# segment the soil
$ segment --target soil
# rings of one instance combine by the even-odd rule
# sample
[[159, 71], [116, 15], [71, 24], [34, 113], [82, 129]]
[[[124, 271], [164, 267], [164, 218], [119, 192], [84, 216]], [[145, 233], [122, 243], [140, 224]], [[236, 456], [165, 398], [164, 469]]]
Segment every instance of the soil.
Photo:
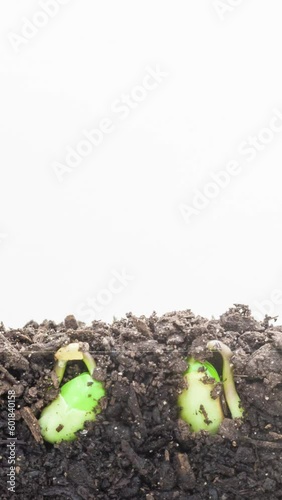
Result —
[[[128, 314], [126, 318], [109, 325], [96, 321], [89, 327], [69, 316], [60, 324], [45, 320], [41, 325], [31, 320], [23, 329], [6, 329], [0, 324], [0, 427], [1, 456], [0, 483], [1, 499], [44, 499], [99, 500], [111, 499], [178, 500], [201, 500], [282, 499], [282, 328], [268, 318], [259, 323], [252, 317], [248, 307], [238, 304], [225, 313], [217, 320], [195, 316], [191, 311], [171, 312], [159, 317], [154, 313], [148, 318]], [[54, 352], [63, 345], [75, 341], [87, 342], [97, 364], [95, 378], [104, 382], [108, 394], [101, 404], [101, 412], [95, 422], [88, 423], [85, 430], [79, 433], [75, 441], [52, 445], [42, 440], [37, 424], [41, 411], [57, 395], [57, 388], [50, 389], [50, 374], [54, 364]], [[205, 348], [208, 340], [220, 339], [232, 349], [236, 386], [246, 412], [243, 422], [232, 420], [228, 411], [217, 435], [210, 435], [204, 432], [193, 434], [185, 423], [180, 420], [176, 400], [184, 386], [183, 373], [187, 366], [184, 359], [189, 354], [200, 360], [208, 359], [221, 371], [221, 356], [216, 353], [208, 353]], [[16, 395], [16, 481], [15, 494], [7, 489], [8, 460], [7, 395], [9, 390], [14, 390]], [[81, 361], [68, 362], [64, 383], [86, 369]]]

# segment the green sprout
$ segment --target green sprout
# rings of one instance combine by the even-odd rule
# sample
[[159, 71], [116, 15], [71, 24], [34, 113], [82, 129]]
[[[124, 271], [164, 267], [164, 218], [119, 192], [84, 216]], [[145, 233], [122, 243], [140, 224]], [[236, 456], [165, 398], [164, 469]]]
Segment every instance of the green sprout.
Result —
[[62, 441], [73, 441], [76, 437], [76, 432], [84, 428], [85, 422], [90, 421], [94, 421], [100, 410], [97, 407], [99, 401], [105, 394], [105, 390], [101, 382], [93, 379], [93, 374], [96, 364], [90, 353], [86, 351], [81, 343], [72, 343], [59, 349], [55, 354], [56, 362], [54, 368], [54, 373], [59, 385], [63, 378], [67, 362], [71, 360], [82, 360], [85, 364], [89, 373], [83, 373], [63, 385], [57, 398], [42, 411], [39, 421], [42, 435], [45, 441], [52, 443], [58, 443]]
[[[219, 388], [220, 378], [215, 368], [210, 363], [206, 361], [202, 363], [192, 358], [188, 358], [187, 361], [189, 366], [184, 376], [188, 389], [184, 389], [178, 398], [178, 405], [181, 409], [180, 416], [185, 422], [189, 424], [192, 431], [197, 432], [204, 430], [213, 434], [217, 433], [218, 429], [224, 418], [220, 397], [220, 392]], [[217, 340], [213, 340], [207, 343], [208, 350], [219, 352], [222, 356], [223, 361], [222, 382], [225, 398], [231, 414], [232, 418], [242, 418], [244, 411], [241, 405], [241, 401], [236, 390], [233, 375], [233, 370], [230, 361], [232, 354], [230, 348], [223, 343]]]
[[188, 388], [183, 390], [178, 399], [178, 406], [181, 407], [180, 416], [185, 422], [189, 424], [193, 432], [198, 432], [202, 430], [215, 434], [224, 418], [224, 416], [221, 405], [219, 388], [220, 378], [215, 368], [208, 362], [201, 363], [193, 358], [188, 358], [187, 361], [189, 365], [188, 370], [184, 373], [184, 377], [187, 384]]
[[241, 405], [241, 401], [236, 390], [233, 375], [233, 371], [232, 366], [230, 363], [230, 359], [232, 355], [230, 348], [220, 341], [216, 340], [211, 340], [213, 341], [208, 342], [207, 347], [209, 350], [218, 352], [221, 354], [223, 361], [223, 365], [222, 376], [224, 392], [226, 401], [230, 411], [232, 418], [242, 418], [244, 411]]

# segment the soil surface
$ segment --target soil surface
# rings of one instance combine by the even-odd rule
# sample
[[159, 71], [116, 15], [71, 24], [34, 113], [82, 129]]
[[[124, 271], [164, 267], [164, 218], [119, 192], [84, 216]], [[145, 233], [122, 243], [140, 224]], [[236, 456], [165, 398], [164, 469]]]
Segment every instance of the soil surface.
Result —
[[[69, 316], [60, 325], [46, 320], [40, 325], [31, 320], [23, 329], [6, 329], [0, 324], [0, 438], [1, 446], [0, 493], [1, 499], [58, 499], [85, 500], [125, 499], [164, 500], [220, 500], [263, 499], [274, 500], [282, 498], [282, 329], [267, 318], [261, 324], [253, 319], [247, 306], [237, 305], [216, 320], [195, 316], [190, 310], [168, 313], [160, 317], [155, 314], [148, 318], [128, 314], [126, 318], [109, 325], [96, 321], [89, 327]], [[53, 445], [43, 441], [38, 430], [37, 421], [43, 408], [54, 399], [58, 391], [52, 385], [50, 374], [54, 364], [54, 353], [61, 346], [74, 341], [86, 342], [97, 363], [95, 378], [104, 382], [108, 394], [101, 404], [101, 412], [95, 422], [89, 423], [73, 442]], [[176, 400], [184, 386], [183, 373], [188, 366], [184, 360], [190, 354], [200, 360], [209, 359], [221, 373], [222, 367], [220, 354], [206, 352], [207, 341], [220, 339], [232, 349], [236, 386], [246, 412], [243, 422], [232, 420], [228, 411], [217, 435], [205, 433], [192, 434], [185, 423], [180, 420]], [[8, 390], [14, 390], [16, 395], [16, 482], [15, 493], [7, 490], [8, 458]], [[64, 383], [86, 369], [81, 361], [68, 362]]]

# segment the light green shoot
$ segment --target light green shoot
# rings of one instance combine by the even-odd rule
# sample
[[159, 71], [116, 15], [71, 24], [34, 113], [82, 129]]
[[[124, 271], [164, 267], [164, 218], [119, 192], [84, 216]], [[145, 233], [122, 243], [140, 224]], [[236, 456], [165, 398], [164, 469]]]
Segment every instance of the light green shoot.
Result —
[[242, 418], [244, 410], [241, 405], [241, 401], [236, 390], [233, 375], [233, 369], [230, 363], [230, 359], [232, 355], [232, 352], [229, 347], [220, 341], [216, 340], [211, 340], [213, 341], [208, 342], [207, 347], [209, 350], [218, 352], [221, 354], [223, 361], [222, 379], [225, 397], [227, 403], [232, 416], [232, 418]]
[[55, 362], [54, 371], [58, 379], [59, 383], [62, 381], [67, 363], [68, 361], [75, 360], [83, 360], [89, 372], [92, 376], [94, 371], [96, 367], [96, 363], [88, 351], [83, 350], [83, 343], [71, 343], [66, 346], [61, 347], [55, 354], [56, 364]]

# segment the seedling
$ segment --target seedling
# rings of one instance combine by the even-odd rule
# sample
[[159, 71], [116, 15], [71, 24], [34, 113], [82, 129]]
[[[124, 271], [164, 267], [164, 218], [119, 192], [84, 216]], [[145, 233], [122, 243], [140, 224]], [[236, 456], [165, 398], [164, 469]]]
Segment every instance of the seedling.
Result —
[[243, 416], [244, 410], [241, 405], [241, 401], [236, 390], [233, 375], [233, 369], [230, 363], [230, 359], [232, 355], [230, 348], [220, 341], [216, 340], [208, 342], [207, 347], [209, 350], [218, 352], [222, 355], [223, 363], [222, 377], [224, 392], [226, 401], [230, 411], [232, 418], [240, 418]]
[[183, 420], [189, 424], [193, 433], [202, 430], [209, 431], [212, 435], [216, 433], [224, 417], [221, 405], [220, 396], [220, 378], [215, 368], [208, 362], [201, 363], [190, 357], [187, 361], [189, 365], [188, 370], [184, 373], [184, 377], [187, 384], [188, 388], [183, 391], [178, 398], [178, 406], [181, 407], [180, 416]]
[[71, 360], [80, 360], [84, 361], [89, 373], [86, 372], [79, 375], [62, 386], [58, 397], [43, 410], [39, 422], [43, 438], [50, 443], [58, 443], [62, 441], [73, 441], [76, 437], [76, 432], [84, 428], [85, 422], [90, 421], [94, 421], [100, 410], [97, 406], [99, 401], [105, 394], [105, 390], [102, 383], [93, 379], [93, 374], [96, 364], [90, 353], [85, 350], [81, 350], [82, 343], [72, 343], [59, 349], [55, 354], [56, 361], [53, 372], [59, 385], [63, 378], [67, 362]]
[[[178, 398], [178, 406], [181, 407], [180, 416], [185, 422], [189, 424], [193, 432], [204, 430], [213, 434], [217, 433], [220, 425], [224, 418], [220, 396], [220, 378], [215, 368], [210, 363], [206, 361], [202, 363], [190, 357], [187, 361], [189, 366], [187, 371], [183, 374], [188, 387], [182, 392]], [[233, 419], [234, 418], [242, 418], [244, 410], [241, 405], [241, 402], [236, 390], [233, 377], [233, 372], [230, 360], [232, 353], [228, 346], [217, 340], [209, 341], [206, 347], [210, 350], [220, 352], [223, 359], [222, 382], [225, 398]]]

